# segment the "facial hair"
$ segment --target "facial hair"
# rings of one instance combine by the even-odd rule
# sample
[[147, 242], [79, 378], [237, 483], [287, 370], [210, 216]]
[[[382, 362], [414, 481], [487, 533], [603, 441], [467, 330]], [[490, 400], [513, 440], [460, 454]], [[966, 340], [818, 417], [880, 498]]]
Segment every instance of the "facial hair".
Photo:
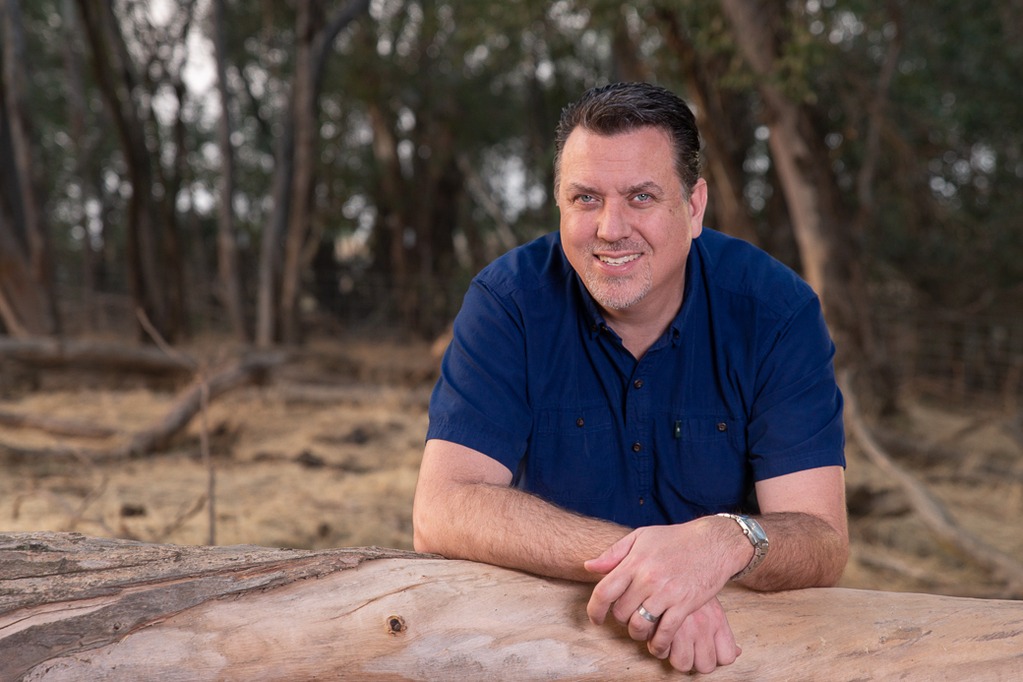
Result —
[[[600, 274], [591, 269], [586, 269], [581, 275], [586, 288], [601, 307], [610, 310], [622, 310], [638, 303], [650, 292], [653, 283], [652, 272], [648, 265], [634, 273], [619, 277]], [[612, 244], [602, 243], [594, 243], [589, 248], [591, 254], [597, 251], [606, 252], [622, 252], [629, 251], [642, 253], [644, 257], [649, 256], [649, 249], [644, 243], [626, 242], [616, 242]]]

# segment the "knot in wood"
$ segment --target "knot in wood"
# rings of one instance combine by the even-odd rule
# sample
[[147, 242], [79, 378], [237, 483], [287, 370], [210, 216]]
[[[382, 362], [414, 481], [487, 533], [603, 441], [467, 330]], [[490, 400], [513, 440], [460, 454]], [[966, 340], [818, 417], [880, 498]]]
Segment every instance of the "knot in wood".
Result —
[[405, 631], [407, 628], [404, 618], [399, 615], [390, 615], [387, 619], [388, 634], [393, 636]]

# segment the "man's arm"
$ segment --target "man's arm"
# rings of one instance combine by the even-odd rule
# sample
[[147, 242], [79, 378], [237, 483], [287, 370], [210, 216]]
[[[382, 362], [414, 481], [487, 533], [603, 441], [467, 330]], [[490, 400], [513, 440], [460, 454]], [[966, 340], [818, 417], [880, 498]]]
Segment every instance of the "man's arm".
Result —
[[512, 473], [497, 461], [470, 448], [443, 440], [429, 440], [426, 444], [413, 506], [414, 546], [417, 551], [436, 553], [449, 558], [468, 559], [527, 571], [544, 576], [593, 582], [602, 577], [584, 569], [583, 563], [602, 552], [629, 532], [629, 528], [569, 512], [532, 495], [510, 487]]
[[807, 470], [758, 482], [756, 488], [762, 514], [758, 519], [768, 535], [771, 547], [763, 563], [740, 582], [750, 588], [764, 591], [832, 586], [838, 582], [847, 562], [849, 551], [844, 469], [838, 465]]

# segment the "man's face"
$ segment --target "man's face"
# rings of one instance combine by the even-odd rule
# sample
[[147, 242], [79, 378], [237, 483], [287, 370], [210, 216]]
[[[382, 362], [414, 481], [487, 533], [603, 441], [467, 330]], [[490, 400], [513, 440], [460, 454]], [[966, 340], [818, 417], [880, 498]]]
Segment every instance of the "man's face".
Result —
[[563, 146], [557, 202], [561, 213], [560, 233], [567, 258], [599, 305], [611, 316], [651, 315], [651, 322], [673, 316], [681, 305], [685, 264], [693, 238], [699, 237], [706, 200], [706, 185], [702, 178], [692, 190], [689, 201], [675, 169], [673, 150], [669, 135], [656, 127], [646, 127], [613, 136], [603, 136], [580, 127], [572, 132]]

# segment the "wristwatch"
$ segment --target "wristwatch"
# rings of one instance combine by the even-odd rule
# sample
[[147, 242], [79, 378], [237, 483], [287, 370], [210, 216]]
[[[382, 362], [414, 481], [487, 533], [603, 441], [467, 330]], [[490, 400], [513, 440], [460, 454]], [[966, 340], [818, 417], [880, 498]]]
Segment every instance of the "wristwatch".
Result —
[[744, 577], [754, 570], [765, 558], [769, 549], [769, 540], [761, 525], [750, 516], [730, 513], [720, 513], [716, 516], [730, 518], [737, 522], [746, 537], [754, 547], [754, 555], [743, 569], [731, 577], [731, 581], [738, 580]]

